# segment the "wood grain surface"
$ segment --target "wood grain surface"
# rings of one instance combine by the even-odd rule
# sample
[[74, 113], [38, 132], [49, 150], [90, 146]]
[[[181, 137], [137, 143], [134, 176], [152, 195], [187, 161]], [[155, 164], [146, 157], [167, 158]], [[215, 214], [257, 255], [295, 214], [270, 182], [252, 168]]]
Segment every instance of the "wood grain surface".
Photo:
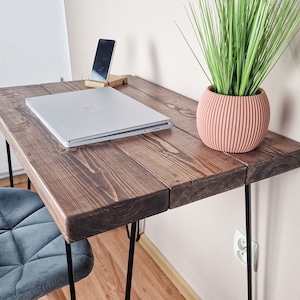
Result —
[[231, 155], [243, 162], [248, 167], [247, 175], [245, 183], [248, 184], [286, 172], [300, 167], [300, 144], [297, 142], [283, 136], [269, 131], [261, 145], [256, 149], [248, 153]]
[[[75, 283], [77, 300], [97, 300], [101, 299], [112, 300], [117, 300], [124, 299], [126, 287], [126, 279], [128, 260], [129, 242], [125, 226], [122, 226], [95, 236], [88, 238], [92, 248], [94, 257], [94, 265], [90, 274], [82, 280]], [[168, 299], [177, 300], [182, 300], [186, 299], [195, 300], [200, 300], [194, 294], [192, 290], [186, 290], [185, 281], [184, 283], [180, 277], [176, 283], [182, 283], [181, 289], [185, 288], [182, 292], [172, 283], [174, 276], [174, 272], [170, 278], [161, 270], [162, 264], [157, 264], [149, 255], [140, 242], [145, 240], [142, 235], [141, 239], [135, 245], [134, 266], [131, 293], [131, 300], [164, 300]], [[65, 300], [70, 299], [70, 293], [68, 285], [63, 288], [56, 290], [45, 296], [38, 299], [42, 300]], [[15, 188], [27, 188], [27, 179], [25, 175], [20, 178], [14, 177]], [[0, 186], [9, 186], [9, 179], [5, 182], [2, 181]], [[31, 185], [31, 189], [35, 191], [35, 187]], [[164, 263], [164, 267], [168, 267], [168, 263]], [[160, 258], [160, 253], [156, 252]], [[184, 293], [188, 298], [184, 297]]]
[[77, 89], [74, 84], [49, 84], [38, 87], [32, 86], [1, 90], [1, 121], [0, 125], [3, 132], [7, 133], [7, 139], [42, 198], [68, 242], [72, 242], [146, 217], [164, 211], [168, 208], [169, 193], [167, 188], [151, 174], [117, 148], [112, 142], [106, 142], [73, 148], [64, 148], [51, 134], [25, 105], [25, 97], [47, 94], [50, 90], [54, 93]]
[[0, 89], [0, 128], [28, 174], [68, 242], [74, 241], [103, 232], [166, 210], [190, 203], [194, 201], [297, 168], [300, 164], [300, 144], [277, 134], [269, 132], [263, 143], [254, 151], [243, 154], [228, 154], [209, 149], [201, 141], [198, 136], [195, 123], [195, 114], [197, 102], [137, 77], [129, 76], [127, 84], [116, 87], [122, 92], [170, 117], [173, 122], [173, 128], [164, 131], [72, 148], [64, 148], [25, 105], [25, 98], [34, 96], [80, 90], [86, 88], [83, 81], [77, 81], [5, 88]]

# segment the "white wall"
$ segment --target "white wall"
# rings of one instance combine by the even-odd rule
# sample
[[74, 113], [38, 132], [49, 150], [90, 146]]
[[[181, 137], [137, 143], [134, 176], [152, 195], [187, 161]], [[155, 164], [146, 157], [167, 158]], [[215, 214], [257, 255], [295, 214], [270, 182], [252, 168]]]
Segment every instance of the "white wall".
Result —
[[[100, 37], [116, 39], [118, 43], [112, 68], [114, 74], [132, 74], [137, 75], [197, 100], [208, 83], [200, 71], [173, 21], [178, 21], [186, 31], [189, 27], [183, 6], [184, 0], [121, 1], [87, 0], [65, 0], [73, 79], [86, 79], [90, 71], [97, 42]], [[240, 188], [147, 219], [145, 233], [188, 282], [203, 300], [247, 300], [246, 279], [246, 267], [236, 260], [233, 253], [233, 240], [235, 229], [245, 231], [244, 210], [244, 190]], [[253, 185], [253, 236], [259, 245], [259, 255], [258, 270], [254, 277], [255, 300], [300, 299], [300, 287], [298, 283], [300, 276], [300, 239], [298, 235], [300, 207], [299, 194], [300, 168]], [[300, 35], [299, 33], [279, 63], [263, 86], [269, 95], [271, 107], [271, 118], [270, 129], [294, 139], [300, 142], [300, 103], [299, 99], [300, 89]]]
[[[71, 80], [71, 71], [64, 6], [63, 0], [28, 0], [24, 1], [20, 0], [0, 0], [0, 26], [1, 30], [0, 39], [0, 87], [59, 81], [61, 77], [67, 80]], [[1, 134], [0, 143], [0, 177], [7, 177], [7, 170], [5, 142]], [[20, 164], [15, 158], [13, 163], [15, 174], [22, 171]]]

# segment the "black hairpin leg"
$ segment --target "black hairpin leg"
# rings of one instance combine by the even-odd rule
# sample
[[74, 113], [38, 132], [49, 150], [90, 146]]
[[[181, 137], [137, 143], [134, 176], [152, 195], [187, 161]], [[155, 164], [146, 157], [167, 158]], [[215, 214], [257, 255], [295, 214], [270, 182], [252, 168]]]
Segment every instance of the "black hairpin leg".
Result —
[[76, 300], [75, 285], [74, 280], [73, 267], [72, 262], [71, 245], [66, 242], [65, 241], [66, 250], [67, 262], [68, 268], [69, 284], [70, 290], [70, 294], [71, 300]]
[[10, 187], [14, 187], [14, 183], [13, 178], [12, 168], [11, 157], [10, 146], [6, 140], [7, 159], [8, 163], [9, 174], [10, 182]]
[[[13, 176], [12, 168], [11, 157], [10, 146], [6, 140], [7, 159], [8, 163], [9, 175], [10, 183], [10, 187], [14, 187], [14, 183]], [[29, 191], [31, 188], [31, 182], [29, 178], [28, 177], [27, 187]]]
[[28, 176], [27, 187], [29, 191], [31, 188], [31, 182]]
[[125, 300], [130, 300], [131, 287], [132, 279], [133, 266], [134, 254], [136, 238], [136, 231], [138, 222], [135, 222], [131, 224], [130, 243], [129, 254], [128, 261], [127, 274], [126, 289]]
[[248, 296], [248, 300], [252, 300], [252, 243], [251, 222], [251, 186], [250, 184], [245, 186], [245, 199], [246, 219], [246, 233], [247, 253], [247, 280]]
[[[138, 242], [140, 238], [140, 223], [141, 222], [137, 221], [137, 225], [136, 236], [136, 242]], [[128, 238], [130, 239], [131, 237], [131, 235], [129, 231], [129, 227], [130, 226], [126, 225], [126, 229]]]

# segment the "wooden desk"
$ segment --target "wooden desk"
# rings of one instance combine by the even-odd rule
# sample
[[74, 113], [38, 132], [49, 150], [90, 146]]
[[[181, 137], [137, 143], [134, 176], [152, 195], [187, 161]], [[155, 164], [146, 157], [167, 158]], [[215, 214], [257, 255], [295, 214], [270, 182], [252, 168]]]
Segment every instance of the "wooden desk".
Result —
[[34, 96], [86, 89], [83, 81], [79, 81], [4, 88], [0, 89], [0, 128], [12, 148], [32, 181], [68, 243], [76, 241], [150, 216], [219, 193], [249, 184], [253, 182], [285, 172], [300, 166], [300, 143], [270, 132], [259, 148], [249, 153], [232, 155], [215, 151], [204, 146], [198, 137], [195, 122], [196, 102], [144, 80], [129, 76], [128, 83], [117, 88], [122, 92], [159, 111], [173, 119], [174, 126], [170, 130], [78, 147], [66, 149], [48, 131], [25, 105], [25, 98]]

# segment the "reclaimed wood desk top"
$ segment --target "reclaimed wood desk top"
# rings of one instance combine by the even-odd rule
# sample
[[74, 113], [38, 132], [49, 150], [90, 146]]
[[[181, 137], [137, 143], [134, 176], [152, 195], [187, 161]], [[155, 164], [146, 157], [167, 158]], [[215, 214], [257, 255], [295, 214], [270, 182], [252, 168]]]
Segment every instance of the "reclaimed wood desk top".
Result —
[[197, 102], [163, 88], [137, 77], [129, 76], [128, 83], [116, 88], [122, 92], [170, 117], [173, 121], [173, 127], [169, 130], [66, 149], [59, 143], [26, 106], [25, 98], [35, 96], [85, 89], [84, 81], [76, 81], [4, 88], [0, 88], [0, 129], [11, 146], [56, 222], [65, 238], [70, 243], [141, 219], [183, 205], [294, 169], [300, 167], [300, 143], [268, 131], [265, 141], [255, 150], [245, 154], [230, 154], [214, 151], [203, 145], [198, 136], [195, 123], [195, 114]]

